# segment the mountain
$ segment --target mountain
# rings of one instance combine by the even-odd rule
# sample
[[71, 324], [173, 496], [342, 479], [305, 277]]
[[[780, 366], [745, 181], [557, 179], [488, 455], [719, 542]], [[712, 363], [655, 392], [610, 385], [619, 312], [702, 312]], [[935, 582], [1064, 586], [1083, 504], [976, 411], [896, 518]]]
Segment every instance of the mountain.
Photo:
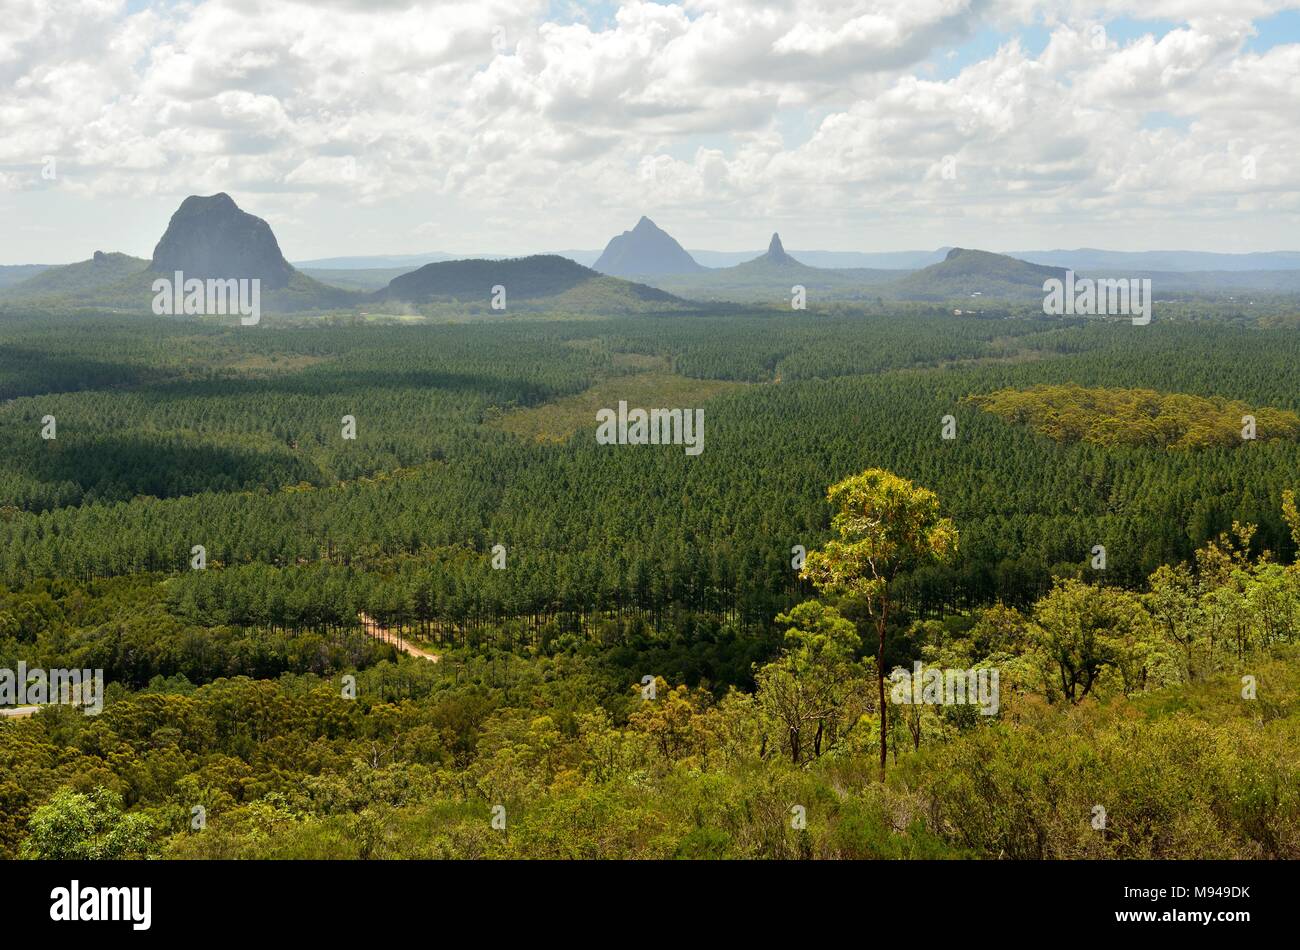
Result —
[[24, 281], [44, 270], [48, 269], [50, 265], [0, 265], [0, 288]]
[[393, 279], [388, 286], [371, 297], [375, 301], [415, 304], [438, 303], [479, 303], [487, 310], [491, 302], [494, 286], [505, 287], [507, 311], [512, 308], [590, 311], [613, 310], [629, 311], [678, 308], [686, 303], [671, 294], [648, 286], [605, 275], [559, 255], [535, 255], [529, 257], [501, 260], [472, 259], [432, 263]]
[[[592, 266], [600, 257], [603, 252], [599, 250], [566, 249], [566, 250], [547, 251], [543, 253], [549, 253], [565, 257], [585, 266]], [[491, 257], [491, 255], [475, 255], [482, 257]]]
[[1074, 250], [1007, 252], [1012, 256], [1034, 263], [1072, 268], [1076, 271], [1108, 271], [1113, 277], [1132, 276], [1118, 271], [1179, 272], [1235, 272], [1300, 270], [1300, 252], [1289, 251], [1239, 253], [1225, 253], [1190, 251], [1153, 251], [1127, 252], [1083, 248]]
[[1110, 278], [1123, 277], [1151, 280], [1153, 293], [1158, 297], [1169, 295], [1194, 294], [1230, 295], [1235, 294], [1300, 294], [1300, 270], [1155, 271], [1112, 269], [1103, 271], [1083, 271], [1081, 276]]
[[[942, 261], [950, 247], [927, 251], [867, 252], [792, 249], [787, 252], [804, 264], [821, 269], [887, 269], [899, 271], [909, 271]], [[686, 251], [704, 270], [731, 267], [763, 255], [762, 250], [734, 251], [720, 251], [693, 248]], [[590, 249], [564, 249], [545, 252], [567, 257], [585, 266], [593, 266], [603, 252]], [[489, 258], [509, 256], [503, 255], [474, 254], [457, 256]], [[430, 261], [438, 258], [428, 257]]]
[[153, 281], [160, 277], [172, 278], [178, 270], [187, 278], [261, 279], [261, 308], [269, 313], [349, 307], [361, 298], [357, 293], [325, 285], [299, 272], [285, 260], [268, 222], [240, 210], [230, 197], [223, 193], [207, 197], [193, 196], [186, 198], [172, 217], [150, 261], [123, 254], [96, 251], [90, 260], [43, 270], [31, 278], [0, 290], [3, 302], [150, 312], [154, 298]]
[[[1300, 251], [1229, 253], [1190, 251], [1150, 251], [1130, 252], [1083, 248], [1072, 250], [1016, 250], [998, 252], [1030, 263], [1071, 268], [1078, 271], [1206, 272], [1300, 270]], [[891, 269], [906, 272], [942, 262], [951, 248], [943, 247], [933, 250], [876, 251], [872, 252], [789, 249], [788, 254], [806, 265], [822, 269]], [[433, 252], [425, 254], [343, 257], [294, 262], [299, 269], [411, 269], [429, 262], [467, 258], [502, 259], [513, 255], [502, 254]], [[686, 251], [704, 269], [728, 268], [763, 255], [763, 251], [721, 251], [693, 248]], [[566, 249], [545, 252], [566, 257], [590, 267], [603, 255], [601, 250]], [[0, 284], [5, 279], [0, 267]]]
[[206, 197], [192, 196], [185, 199], [172, 217], [153, 254], [151, 270], [165, 275], [180, 270], [188, 278], [261, 279], [263, 292], [287, 287], [295, 271], [283, 256], [269, 224], [264, 220], [241, 210], [226, 193]]
[[875, 288], [898, 278], [903, 271], [860, 268], [818, 268], [802, 263], [785, 251], [779, 235], [774, 232], [766, 252], [750, 260], [728, 267], [703, 269], [697, 273], [646, 277], [646, 282], [677, 295], [694, 299], [761, 303], [789, 307], [794, 286], [799, 285], [807, 291], [809, 302], [874, 298], [878, 295]]
[[124, 253], [95, 251], [91, 259], [70, 264], [45, 268], [27, 279], [6, 287], [4, 293], [5, 300], [38, 298], [53, 295], [64, 297], [94, 294], [144, 272], [149, 265], [148, 261]]
[[[805, 250], [794, 249], [787, 252], [799, 261], [810, 266], [825, 269], [889, 269], [901, 271], [909, 271], [942, 261], [949, 248], [945, 247], [932, 251], [862, 252], [851, 251]], [[712, 268], [730, 267], [762, 255], [761, 251], [715, 251], [699, 249], [689, 249], [692, 256], [702, 265]]]
[[376, 269], [390, 270], [399, 268], [406, 272], [428, 263], [455, 259], [456, 255], [443, 252], [430, 252], [425, 254], [349, 256], [316, 259], [293, 262], [293, 266], [301, 270], [339, 270], [350, 271]]
[[991, 299], [1026, 299], [1043, 297], [1043, 282], [1050, 278], [1064, 279], [1065, 269], [1030, 263], [1008, 256], [979, 250], [952, 248], [943, 261], [912, 273], [881, 288], [881, 294], [887, 298], [922, 300], [948, 300], [976, 295]]
[[626, 231], [610, 240], [604, 251], [593, 265], [594, 269], [609, 275], [623, 277], [692, 273], [704, 270], [677, 241], [657, 226], [647, 217], [643, 216], [631, 231]]
[[806, 267], [785, 252], [778, 233], [773, 233], [767, 251], [761, 256], [736, 266], [743, 268], [757, 269]]
[[[1225, 253], [1190, 251], [1152, 251], [1130, 252], [1082, 248], [1074, 250], [1044, 250], [1008, 251], [999, 253], [1030, 263], [1073, 269], [1077, 272], [1088, 271], [1204, 272], [1300, 270], [1300, 251], [1284, 251], [1243, 253]], [[820, 268], [863, 268], [913, 270], [942, 262], [951, 248], [943, 247], [936, 250], [885, 251], [877, 252], [794, 250], [788, 252], [803, 263]], [[690, 248], [691, 255], [701, 264], [711, 268], [729, 267], [760, 255], [757, 251], [717, 251]]]
[[[1284, 251], [1244, 253], [1224, 253], [1189, 251], [1152, 251], [1130, 252], [1084, 248], [1073, 250], [1032, 250], [999, 252], [1030, 263], [1074, 269], [1076, 272], [1108, 270], [1179, 272], [1274, 271], [1300, 270], [1300, 251]], [[934, 250], [884, 251], [877, 252], [794, 250], [788, 252], [803, 263], [820, 268], [863, 268], [913, 270], [942, 262], [951, 248], [942, 247]], [[727, 267], [754, 258], [759, 252], [724, 252], [691, 248], [690, 253], [700, 263], [708, 267]]]
[[419, 265], [382, 268], [335, 269], [331, 268], [304, 268], [301, 273], [323, 284], [347, 290], [372, 292], [386, 287], [393, 279], [413, 271]]
[[[350, 274], [368, 270], [378, 271], [382, 270], [403, 273], [409, 272], [427, 263], [471, 259], [502, 260], [520, 256], [519, 254], [466, 252], [452, 253], [439, 251], [421, 254], [399, 255], [368, 255], [335, 257], [291, 262], [295, 267], [305, 272], [315, 274], [321, 271], [344, 271]], [[544, 250], [537, 253], [563, 256], [586, 266], [591, 266], [600, 256], [602, 251], [594, 249], [570, 249], [566, 250]], [[392, 279], [390, 275], [375, 286], [382, 286]]]

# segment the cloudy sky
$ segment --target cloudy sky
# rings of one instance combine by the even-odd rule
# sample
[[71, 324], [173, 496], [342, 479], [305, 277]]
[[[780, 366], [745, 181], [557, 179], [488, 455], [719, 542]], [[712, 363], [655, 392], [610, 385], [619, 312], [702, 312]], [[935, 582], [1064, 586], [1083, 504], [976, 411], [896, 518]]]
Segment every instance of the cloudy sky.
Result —
[[347, 254], [445, 251], [499, 253], [599, 247], [645, 213], [691, 248], [760, 249], [775, 229], [792, 249], [897, 250], [956, 244], [998, 250], [1087, 246], [1238, 251], [1300, 248], [1300, 0], [679, 0], [672, 2], [270, 0], [0, 0], [0, 263], [61, 263], [104, 249], [147, 255], [185, 195], [228, 191], [243, 208], [269, 220], [290, 260]]

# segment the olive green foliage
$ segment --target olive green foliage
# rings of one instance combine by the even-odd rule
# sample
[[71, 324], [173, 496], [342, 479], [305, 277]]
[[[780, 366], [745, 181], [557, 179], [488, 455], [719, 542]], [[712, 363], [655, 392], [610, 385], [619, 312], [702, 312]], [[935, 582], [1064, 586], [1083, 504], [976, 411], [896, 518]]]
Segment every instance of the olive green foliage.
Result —
[[[1281, 301], [1261, 324], [1228, 307], [1208, 315], [1187, 301], [1147, 328], [1001, 313], [970, 318], [923, 307], [367, 325], [346, 319], [232, 329], [195, 321], [9, 311], [0, 329], [0, 666], [104, 668], [109, 687], [100, 716], [57, 705], [0, 724], [0, 853], [7, 857], [978, 857], [1300, 857], [1300, 582], [1296, 566], [1300, 443], [1283, 438], [1170, 452], [1162, 445], [1049, 440], [963, 401], [971, 395], [1074, 385], [1093, 391], [1144, 390], [1300, 411], [1300, 341]], [[569, 407], [641, 383], [649, 366], [706, 408], [705, 453], [692, 459], [675, 447], [601, 447]], [[913, 665], [999, 671], [1000, 703], [992, 716], [970, 705], [880, 705], [880, 676]], [[362, 613], [442, 657], [434, 664], [364, 635]], [[563, 427], [512, 430], [509, 421], [559, 405]], [[356, 416], [357, 440], [340, 438], [341, 416]], [[58, 439], [39, 438], [45, 415], [58, 417]], [[791, 560], [798, 545], [810, 553], [808, 579]], [[207, 547], [206, 570], [190, 569], [193, 545]], [[493, 545], [505, 545], [507, 569], [493, 569]], [[959, 437], [939, 438], [948, 413]]]
[[1289, 439], [1300, 437], [1300, 414], [1266, 407], [1253, 408], [1238, 400], [1136, 389], [1109, 389], [1068, 386], [1039, 386], [1023, 391], [1005, 390], [969, 398], [972, 403], [1010, 422], [1024, 424], [1055, 441], [1085, 441], [1105, 446], [1124, 445], [1158, 446], [1173, 449], [1201, 448], [1212, 445], [1241, 446], [1252, 440]]

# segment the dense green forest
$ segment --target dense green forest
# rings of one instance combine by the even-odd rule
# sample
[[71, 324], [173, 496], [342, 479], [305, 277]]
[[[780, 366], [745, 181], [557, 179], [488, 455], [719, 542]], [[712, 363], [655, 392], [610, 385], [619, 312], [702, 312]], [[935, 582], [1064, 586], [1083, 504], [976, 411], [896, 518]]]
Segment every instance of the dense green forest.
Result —
[[[5, 316], [0, 333], [0, 666], [103, 668], [108, 705], [94, 718], [61, 706], [0, 724], [0, 853], [6, 856], [341, 857], [1300, 857], [1297, 516], [1288, 491], [1300, 485], [1300, 340], [1283, 303], [1250, 319], [1227, 306], [1176, 306], [1150, 325], [1046, 317], [1012, 308], [971, 315], [919, 305], [407, 323], [269, 319], [256, 328], [96, 313]], [[929, 492], [953, 536], [940, 556], [911, 559], [869, 590], [828, 571], [845, 536], [832, 484], [876, 468]], [[586, 394], [651, 393], [657, 379], [669, 394], [704, 392], [705, 450], [596, 444], [593, 419], [558, 439], [510, 421]], [[897, 706], [881, 723], [883, 674], [915, 663], [1001, 672], [1001, 707], [989, 717], [968, 706]], [[1081, 436], [1169, 415], [1181, 434], [1245, 407], [1259, 409], [1259, 439], [1165, 438]], [[442, 656], [433, 664], [365, 635], [361, 615]]]

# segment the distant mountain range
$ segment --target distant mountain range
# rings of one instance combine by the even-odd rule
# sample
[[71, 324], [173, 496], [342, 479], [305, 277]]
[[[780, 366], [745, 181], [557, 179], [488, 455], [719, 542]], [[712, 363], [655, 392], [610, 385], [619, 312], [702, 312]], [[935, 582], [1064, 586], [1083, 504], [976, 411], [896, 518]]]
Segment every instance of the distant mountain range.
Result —
[[[1190, 251], [1151, 251], [1129, 252], [1084, 248], [1075, 250], [1014, 250], [999, 253], [1031, 263], [1071, 268], [1077, 271], [1091, 270], [1187, 272], [1210, 271], [1243, 271], [1300, 270], [1300, 252], [1290, 251], [1243, 253], [1225, 253]], [[952, 247], [945, 246], [931, 251], [861, 252], [813, 250], [794, 250], [790, 253], [804, 263], [814, 267], [833, 268], [919, 269], [943, 261]], [[689, 252], [697, 262], [708, 267], [732, 266], [757, 256], [759, 251], [725, 252], [693, 249]]]
[[50, 265], [0, 265], [0, 288], [24, 281], [49, 268]]
[[[1153, 291], [1158, 297], [1163, 294], [1248, 293], [1300, 294], [1300, 270], [1198, 271], [1193, 272], [1132, 270], [1124, 274], [1130, 277], [1151, 279]], [[1111, 276], [1117, 271], [1113, 269], [1082, 271], [1085, 276]]]
[[[227, 194], [187, 197], [175, 212], [149, 260], [118, 253], [95, 252], [90, 260], [46, 268], [28, 266], [19, 272], [20, 279], [0, 287], [0, 307], [57, 306], [145, 311], [153, 304], [153, 280], [180, 272], [187, 278], [260, 279], [263, 308], [269, 312], [352, 308], [374, 303], [413, 305], [451, 301], [489, 307], [494, 285], [505, 286], [507, 310], [545, 307], [550, 310], [622, 312], [683, 308], [689, 305], [665, 291], [603, 274], [555, 254], [520, 258], [434, 261], [415, 267], [313, 269], [342, 286], [322, 282], [292, 266], [284, 257], [269, 223], [240, 209]], [[334, 258], [317, 263], [358, 263], [355, 258]]]
[[302, 273], [318, 281], [343, 289], [368, 292], [384, 288], [394, 279], [415, 270], [413, 265], [403, 267], [341, 269], [319, 268], [301, 268]]
[[405, 272], [428, 263], [458, 259], [458, 255], [441, 252], [431, 252], [423, 254], [354, 256], [324, 258], [292, 262], [294, 266], [302, 270], [321, 269], [338, 270], [402, 268]]
[[822, 268], [810, 266], [785, 251], [780, 235], [774, 233], [765, 252], [747, 261], [728, 267], [702, 269], [696, 273], [644, 278], [648, 284], [687, 298], [706, 300], [731, 300], [756, 303], [790, 299], [793, 286], [800, 285], [815, 298], [848, 300], [878, 296], [877, 287], [896, 279], [906, 271], [863, 268]]
[[[810, 266], [785, 250], [778, 235], [773, 235], [768, 251], [748, 261], [725, 268], [706, 268], [696, 273], [645, 277], [649, 284], [689, 299], [776, 303], [789, 299], [795, 285], [803, 286], [813, 301], [869, 299], [929, 301], [953, 301], [977, 297], [987, 300], [1026, 301], [1042, 298], [1044, 281], [1051, 278], [1063, 279], [1067, 268], [975, 249], [949, 248], [938, 261], [916, 270], [865, 268], [827, 268]], [[1151, 277], [1154, 294], [1300, 293], [1300, 270], [1239, 270], [1192, 272], [1158, 271], [1136, 268], [1086, 266], [1073, 267], [1079, 276]]]
[[[1031, 263], [1071, 268], [1077, 271], [1216, 272], [1235, 272], [1300, 270], [1300, 251], [1229, 253], [1172, 250], [1130, 252], [1082, 248], [1074, 250], [1013, 250], [1000, 253]], [[913, 250], [890, 252], [865, 252], [791, 249], [790, 254], [801, 262], [812, 267], [836, 269], [854, 268], [914, 270], [942, 262], [952, 247], [947, 246], [932, 250]], [[294, 263], [300, 269], [330, 269], [353, 270], [392, 268], [411, 268], [430, 262], [463, 258], [499, 259], [519, 255], [496, 254], [460, 254], [432, 252], [419, 255], [384, 255], [328, 258]], [[687, 253], [698, 265], [707, 268], [731, 267], [763, 255], [761, 250], [723, 251], [688, 248]], [[564, 249], [550, 252], [593, 267], [605, 251], [594, 249]]]
[[[944, 301], [981, 297], [989, 301], [1041, 299], [1043, 282], [1071, 268], [1080, 276], [1151, 277], [1154, 294], [1300, 294], [1300, 252], [1229, 254], [1177, 251], [1121, 252], [1088, 249], [1002, 254], [963, 248], [866, 254], [843, 252], [787, 252], [778, 234], [773, 234], [766, 251], [725, 266], [705, 266], [647, 217], [612, 239], [588, 266], [572, 258], [589, 252], [507, 257], [454, 258], [446, 253], [320, 258], [297, 268], [285, 259], [269, 223], [240, 209], [227, 194], [187, 197], [171, 218], [150, 259], [97, 250], [90, 259], [62, 266], [24, 265], [0, 268], [0, 309], [44, 305], [147, 311], [153, 298], [152, 280], [181, 270], [187, 278], [260, 278], [263, 308], [268, 312], [350, 309], [376, 304], [411, 306], [452, 302], [489, 310], [493, 286], [506, 287], [507, 308], [583, 312], [638, 312], [686, 308], [691, 300], [777, 305], [788, 301], [797, 286], [805, 287], [811, 303], [861, 299]], [[818, 266], [803, 257], [825, 263], [871, 262], [893, 266]], [[713, 262], [733, 256], [695, 252]]]
[[1289, 251], [1244, 253], [1239, 254], [1189, 251], [1154, 251], [1124, 252], [1083, 248], [1074, 250], [1028, 251], [1011, 251], [1006, 254], [1034, 263], [1071, 268], [1077, 271], [1156, 271], [1175, 272], [1300, 270], [1300, 252]]

